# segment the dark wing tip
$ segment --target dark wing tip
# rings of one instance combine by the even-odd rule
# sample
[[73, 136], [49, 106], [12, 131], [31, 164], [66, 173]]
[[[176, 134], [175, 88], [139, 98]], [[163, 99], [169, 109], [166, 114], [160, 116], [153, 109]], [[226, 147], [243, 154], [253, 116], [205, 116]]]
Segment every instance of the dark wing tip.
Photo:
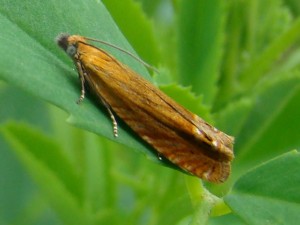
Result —
[[70, 35], [66, 33], [62, 33], [58, 35], [55, 40], [56, 40], [56, 42], [60, 47], [66, 51], [68, 46], [68, 39], [70, 36]]

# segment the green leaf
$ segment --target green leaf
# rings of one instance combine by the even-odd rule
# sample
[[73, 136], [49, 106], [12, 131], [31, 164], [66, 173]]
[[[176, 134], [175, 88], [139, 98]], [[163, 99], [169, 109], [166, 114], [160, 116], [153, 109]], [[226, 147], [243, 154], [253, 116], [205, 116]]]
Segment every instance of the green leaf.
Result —
[[[13, 2], [6, 0], [1, 0], [0, 19], [0, 27], [6, 31], [1, 34], [0, 51], [5, 53], [0, 55], [0, 78], [11, 84], [29, 92], [53, 104], [58, 106], [71, 114], [69, 121], [77, 126], [102, 135], [136, 149], [147, 149], [133, 133], [124, 132], [122, 124], [119, 133], [119, 138], [114, 139], [112, 129], [112, 123], [107, 114], [106, 110], [93, 103], [91, 99], [86, 99], [80, 106], [75, 103], [79, 96], [80, 92], [80, 85], [72, 62], [60, 48], [55, 44], [54, 39], [59, 33], [64, 32], [97, 38], [119, 46], [131, 52], [134, 52], [114, 23], [109, 14], [101, 3], [93, 0], [84, 1], [71, 1], [67, 2], [57, 1], [38, 1], [33, 4], [30, 0], [18, 2]], [[109, 49], [109, 51], [119, 59], [144, 76], [149, 79], [149, 75], [142, 65], [127, 55], [115, 50]]]
[[274, 40], [259, 56], [254, 59], [251, 63], [240, 75], [241, 81], [241, 85], [247, 88], [251, 88], [253, 84], [254, 84], [260, 80], [268, 69], [272, 67], [272, 65], [276, 63], [280, 55], [294, 44], [299, 39], [300, 35], [300, 18], [296, 19], [289, 29]]
[[277, 224], [297, 224], [300, 219], [300, 185], [299, 187], [300, 179], [299, 169], [300, 165], [300, 155], [298, 151], [293, 151], [267, 162], [243, 175], [236, 183], [233, 188], [231, 193], [225, 197], [225, 201], [236, 214], [249, 224], [254, 225]]
[[252, 86], [262, 78], [266, 76], [266, 72], [273, 71], [278, 71], [278, 66], [285, 63], [288, 57], [284, 54], [284, 60], [279, 60], [283, 53], [288, 50], [292, 52], [289, 48], [296, 43], [299, 34], [297, 22], [292, 20], [292, 16], [288, 9], [283, 5], [281, 0], [275, 0], [271, 3], [264, 1], [255, 1], [238, 1], [228, 2], [227, 6], [229, 10], [226, 26], [226, 37], [224, 45], [224, 55], [222, 63], [220, 84], [218, 93], [214, 107], [215, 110], [219, 110], [230, 101], [232, 97], [247, 91], [252, 91]]
[[178, 33], [179, 37], [178, 44], [178, 70], [180, 78], [184, 85], [193, 85], [193, 90], [198, 94], [203, 94], [205, 104], [212, 104], [212, 102], [216, 93], [216, 83], [218, 79], [218, 69], [220, 65], [222, 50], [222, 46], [223, 36], [222, 32], [223, 26], [223, 19], [224, 2], [215, 0], [211, 1], [197, 0], [191, 0], [187, 1], [184, 0], [180, 1], [178, 24]]
[[0, 129], [12, 147], [16, 154], [30, 172], [30, 173], [41, 189], [46, 194], [44, 195], [52, 206], [63, 220], [68, 224], [84, 224], [87, 218], [80, 207], [83, 203], [83, 190], [82, 181], [77, 173], [73, 173], [76, 171], [74, 168], [64, 155], [62, 151], [56, 143], [47, 137], [44, 136], [38, 131], [31, 129], [24, 125], [19, 125], [15, 123], [10, 123]]
[[276, 79], [266, 81], [254, 90], [255, 101], [252, 109], [240, 132], [237, 136], [235, 148], [236, 148], [236, 155], [235, 166], [237, 166], [236, 171], [241, 173], [246, 169], [279, 155], [291, 149], [296, 148], [300, 145], [299, 134], [300, 121], [297, 118], [299, 117], [300, 99], [300, 77], [298, 72], [290, 73]]
[[2, 105], [0, 112], [0, 123], [4, 123], [8, 120], [12, 120], [12, 119], [20, 121], [26, 121], [40, 127], [45, 131], [49, 131], [51, 126], [50, 121], [50, 116], [47, 108], [45, 102], [39, 99], [35, 98], [23, 91], [17, 88], [7, 85], [3, 82], [4, 83], [0, 88], [0, 105]]
[[300, 13], [300, 4], [298, 0], [285, 0], [285, 1], [289, 8], [295, 15], [299, 15]]
[[273, 0], [271, 5], [265, 1], [259, 1], [245, 1], [237, 2], [238, 6], [237, 10], [239, 10], [241, 16], [240, 20], [245, 20], [243, 25], [240, 23], [241, 26], [246, 25], [246, 27], [242, 27], [245, 31], [246, 36], [240, 38], [245, 38], [242, 40], [246, 53], [243, 58], [246, 62], [249, 60], [255, 60], [255, 57], [259, 55], [271, 44], [273, 40], [277, 38], [279, 34], [285, 33], [292, 23], [292, 15], [288, 8], [283, 5], [281, 0]]
[[246, 121], [253, 106], [253, 102], [254, 101], [249, 98], [243, 98], [239, 100], [228, 104], [226, 108], [220, 110], [220, 112], [219, 112], [214, 115], [215, 119], [217, 122], [216, 126], [218, 129], [226, 131], [229, 134], [233, 136], [237, 136], [244, 125]]
[[115, 0], [103, 0], [103, 2], [124, 34], [128, 40], [140, 56], [145, 61], [151, 65], [158, 65], [160, 62], [160, 52], [158, 48], [158, 44], [154, 34], [153, 28], [153, 24], [151, 22], [146, 16], [142, 9], [140, 4], [135, 1], [131, 0], [121, 0], [123, 1]]
[[224, 216], [219, 217], [215, 217], [210, 219], [208, 224], [211, 225], [231, 225], [229, 224], [236, 225], [244, 225], [248, 224], [246, 223], [238, 217], [235, 215], [231, 213]]

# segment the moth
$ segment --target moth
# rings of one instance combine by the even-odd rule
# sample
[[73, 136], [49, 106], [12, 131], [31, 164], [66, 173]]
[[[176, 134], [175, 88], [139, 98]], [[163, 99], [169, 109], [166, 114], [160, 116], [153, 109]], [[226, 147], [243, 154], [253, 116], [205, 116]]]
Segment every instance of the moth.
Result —
[[234, 158], [233, 149], [234, 138], [220, 131], [170, 98], [151, 83], [139, 75], [131, 69], [103, 50], [88, 43], [88, 41], [96, 41], [93, 39], [77, 35], [60, 34], [57, 38], [57, 43], [73, 60], [78, 72], [81, 83], [81, 94], [78, 101], [81, 102], [85, 96], [85, 87], [88, 86], [95, 95], [103, 104], [107, 110], [112, 120], [114, 136], [118, 137], [118, 130], [115, 114], [121, 119], [139, 136], [156, 150], [158, 154], [188, 173], [208, 181], [217, 183], [225, 181], [229, 177], [231, 166], [231, 162]]

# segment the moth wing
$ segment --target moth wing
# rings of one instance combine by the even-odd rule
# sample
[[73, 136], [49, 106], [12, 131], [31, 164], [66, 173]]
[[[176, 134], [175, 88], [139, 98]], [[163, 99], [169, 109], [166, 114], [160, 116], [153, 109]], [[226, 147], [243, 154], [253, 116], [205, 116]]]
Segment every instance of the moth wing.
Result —
[[[229, 141], [223, 141], [216, 138], [218, 132], [213, 130], [212, 127], [197, 116], [180, 106], [173, 100], [167, 96], [149, 82], [147, 81], [103, 51], [96, 48], [95, 55], [82, 56], [81, 61], [84, 67], [86, 74], [85, 78], [95, 93], [105, 100], [116, 114], [134, 131], [143, 139], [157, 150], [158, 154], [163, 156], [177, 166], [190, 173], [206, 180], [213, 182], [224, 182], [230, 173], [230, 165], [231, 155], [227, 156], [227, 152], [232, 153], [224, 143]], [[217, 140], [215, 146], [211, 144], [213, 140]]]

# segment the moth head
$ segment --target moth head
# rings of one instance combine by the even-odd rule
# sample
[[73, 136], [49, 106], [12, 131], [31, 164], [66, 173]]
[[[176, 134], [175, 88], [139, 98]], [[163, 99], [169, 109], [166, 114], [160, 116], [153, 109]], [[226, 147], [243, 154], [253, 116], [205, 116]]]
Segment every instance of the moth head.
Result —
[[56, 39], [57, 44], [71, 57], [74, 57], [77, 51], [77, 41], [74, 40], [73, 36], [68, 35], [70, 34], [63, 33], [59, 35], [58, 35]]

